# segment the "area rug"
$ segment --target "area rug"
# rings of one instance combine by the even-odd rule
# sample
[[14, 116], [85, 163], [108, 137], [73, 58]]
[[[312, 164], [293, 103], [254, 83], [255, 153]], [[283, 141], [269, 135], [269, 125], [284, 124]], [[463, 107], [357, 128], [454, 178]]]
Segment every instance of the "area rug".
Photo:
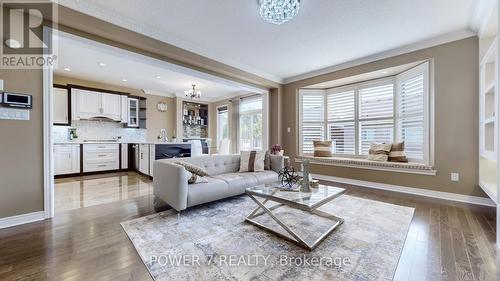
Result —
[[[159, 281], [168, 280], [392, 280], [395, 273], [414, 211], [412, 208], [390, 204], [344, 195], [321, 207], [320, 210], [343, 218], [345, 222], [330, 235], [314, 251], [308, 251], [294, 244], [244, 221], [245, 216], [257, 205], [247, 196], [243, 195], [225, 200], [187, 209], [179, 215], [171, 210], [124, 222], [122, 226], [154, 279]], [[321, 231], [327, 229], [333, 222], [286, 207], [276, 209], [276, 214], [296, 231], [311, 240], [318, 238]], [[275, 223], [265, 214], [258, 219], [268, 225]]]

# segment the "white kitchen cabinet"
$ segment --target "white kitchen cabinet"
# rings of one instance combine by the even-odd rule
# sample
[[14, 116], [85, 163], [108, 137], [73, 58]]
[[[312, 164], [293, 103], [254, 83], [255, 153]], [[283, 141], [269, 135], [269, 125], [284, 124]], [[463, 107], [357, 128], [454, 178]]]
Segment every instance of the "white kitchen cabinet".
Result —
[[111, 119], [115, 121], [122, 121], [122, 114], [121, 103], [122, 105], [121, 95], [104, 93], [94, 91], [78, 89], [71, 89], [75, 92], [76, 100], [74, 104], [76, 115], [76, 119], [89, 119], [97, 117], [102, 117]]
[[54, 153], [54, 175], [63, 175], [79, 173], [80, 171], [80, 144], [55, 144], [53, 149]]
[[69, 125], [69, 106], [68, 108], [69, 97], [68, 90], [64, 88], [59, 88], [53, 87], [53, 123], [59, 125]]
[[87, 119], [102, 116], [101, 105], [101, 95], [99, 92], [87, 91], [88, 90], [75, 89], [77, 99], [76, 104], [76, 111], [78, 119]]
[[128, 101], [128, 127], [139, 127], [139, 100], [135, 98], [129, 98]]
[[124, 95], [122, 95], [121, 98], [121, 123], [128, 123], [128, 97]]
[[155, 160], [155, 146], [154, 144], [150, 144], [149, 147], [149, 174], [152, 178], [153, 176], [153, 163]]
[[110, 171], [119, 169], [119, 144], [83, 144], [83, 172], [89, 172]]
[[122, 143], [121, 146], [121, 169], [128, 169], [128, 144], [126, 143]]
[[139, 147], [139, 172], [143, 173], [141, 174], [149, 175], [149, 152], [150, 154], [149, 148], [149, 144], [140, 144]]
[[104, 116], [117, 121], [121, 121], [121, 95], [113, 94], [101, 93], [101, 104], [102, 112]]

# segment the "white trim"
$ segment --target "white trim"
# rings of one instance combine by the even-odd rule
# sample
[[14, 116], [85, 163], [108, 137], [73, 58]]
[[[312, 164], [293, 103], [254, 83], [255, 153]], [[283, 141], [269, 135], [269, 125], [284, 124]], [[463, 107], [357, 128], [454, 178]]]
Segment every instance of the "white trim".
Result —
[[37, 212], [29, 213], [25, 214], [8, 217], [4, 218], [0, 218], [0, 229], [11, 227], [28, 223], [44, 220], [45, 218], [45, 212], [43, 211], [39, 211]]
[[326, 181], [353, 185], [395, 192], [415, 195], [452, 201], [465, 203], [485, 206], [492, 207], [496, 207], [496, 205], [490, 198], [471, 196], [465, 195], [431, 190], [411, 187], [380, 183], [366, 181], [360, 180], [337, 177], [317, 174], [312, 174], [313, 178]]
[[428, 48], [471, 37], [476, 36], [475, 32], [468, 30], [462, 30], [449, 33], [426, 40], [421, 41], [401, 47], [386, 51], [376, 54], [347, 62], [339, 64], [318, 70], [291, 77], [284, 79], [283, 85], [314, 77], [346, 69], [380, 60]]
[[[331, 166], [352, 168], [356, 168], [363, 169], [379, 171], [393, 172], [411, 174], [434, 176], [437, 174], [437, 170], [433, 169], [417, 169], [405, 167], [398, 168], [396, 167], [388, 167], [372, 165], [366, 164], [368, 165], [364, 165], [353, 163], [341, 163], [332, 161], [328, 162], [329, 161], [316, 160], [311, 158], [307, 158], [311, 164]], [[297, 163], [302, 163], [302, 159], [296, 158], [295, 161]], [[353, 161], [357, 159], [352, 158]]]
[[[44, 218], [50, 218], [54, 217], [54, 176], [53, 157], [52, 120], [53, 120], [52, 109], [53, 68], [44, 68], [43, 71], [43, 136], [44, 178]], [[52, 29], [44, 26], [44, 36], [52, 36]]]

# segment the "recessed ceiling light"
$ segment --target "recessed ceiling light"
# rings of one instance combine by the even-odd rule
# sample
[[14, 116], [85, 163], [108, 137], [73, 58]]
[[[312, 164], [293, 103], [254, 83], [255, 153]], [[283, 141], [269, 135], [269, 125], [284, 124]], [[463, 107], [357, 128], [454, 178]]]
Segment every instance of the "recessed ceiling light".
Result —
[[123, 77], [122, 82], [127, 82], [128, 80], [124, 78]]
[[157, 79], [161, 79], [161, 76], [157, 75], [156, 78]]
[[63, 69], [68, 72], [72, 71], [71, 70], [70, 68], [66, 67]]
[[5, 40], [6, 47], [7, 45], [8, 47], [13, 49], [17, 49], [21, 48], [21, 46], [20, 42], [14, 39], [9, 39]]
[[388, 71], [382, 71], [382, 74], [388, 74]]
[[100, 67], [104, 67], [107, 65], [105, 63], [101, 62], [99, 64]]

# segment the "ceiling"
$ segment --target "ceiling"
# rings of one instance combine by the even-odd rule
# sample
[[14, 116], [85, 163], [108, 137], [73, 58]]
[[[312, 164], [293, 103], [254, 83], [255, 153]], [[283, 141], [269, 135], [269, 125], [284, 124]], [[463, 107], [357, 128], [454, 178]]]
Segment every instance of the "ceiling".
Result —
[[395, 76], [399, 74], [412, 68], [417, 66], [426, 61], [418, 61], [420, 62], [415, 62], [384, 69], [352, 76], [347, 77], [329, 81], [308, 86], [303, 88], [310, 89], [327, 89], [362, 82], [382, 78], [386, 77]]
[[[203, 101], [215, 101], [248, 93], [263, 91], [248, 86], [182, 67], [110, 46], [62, 32], [58, 32], [54, 39], [56, 44], [58, 56], [57, 65], [54, 71], [55, 74], [104, 83], [143, 90], [149, 94], [165, 96], [177, 96], [184, 97], [184, 91], [190, 89], [193, 82], [201, 92]], [[102, 62], [106, 66], [99, 66]]]
[[455, 34], [460, 37], [473, 35], [472, 29], [478, 30], [475, 21], [482, 19], [476, 7], [487, 0], [302, 0], [299, 15], [288, 23], [278, 26], [267, 23], [260, 18], [258, 8], [258, 0], [150, 0], [146, 1], [128, 0], [85, 0], [59, 0], [59, 3], [68, 7], [216, 60], [277, 82], [289, 82], [300, 79], [316, 71], [407, 46], [414, 43], [437, 38], [444, 35]]

